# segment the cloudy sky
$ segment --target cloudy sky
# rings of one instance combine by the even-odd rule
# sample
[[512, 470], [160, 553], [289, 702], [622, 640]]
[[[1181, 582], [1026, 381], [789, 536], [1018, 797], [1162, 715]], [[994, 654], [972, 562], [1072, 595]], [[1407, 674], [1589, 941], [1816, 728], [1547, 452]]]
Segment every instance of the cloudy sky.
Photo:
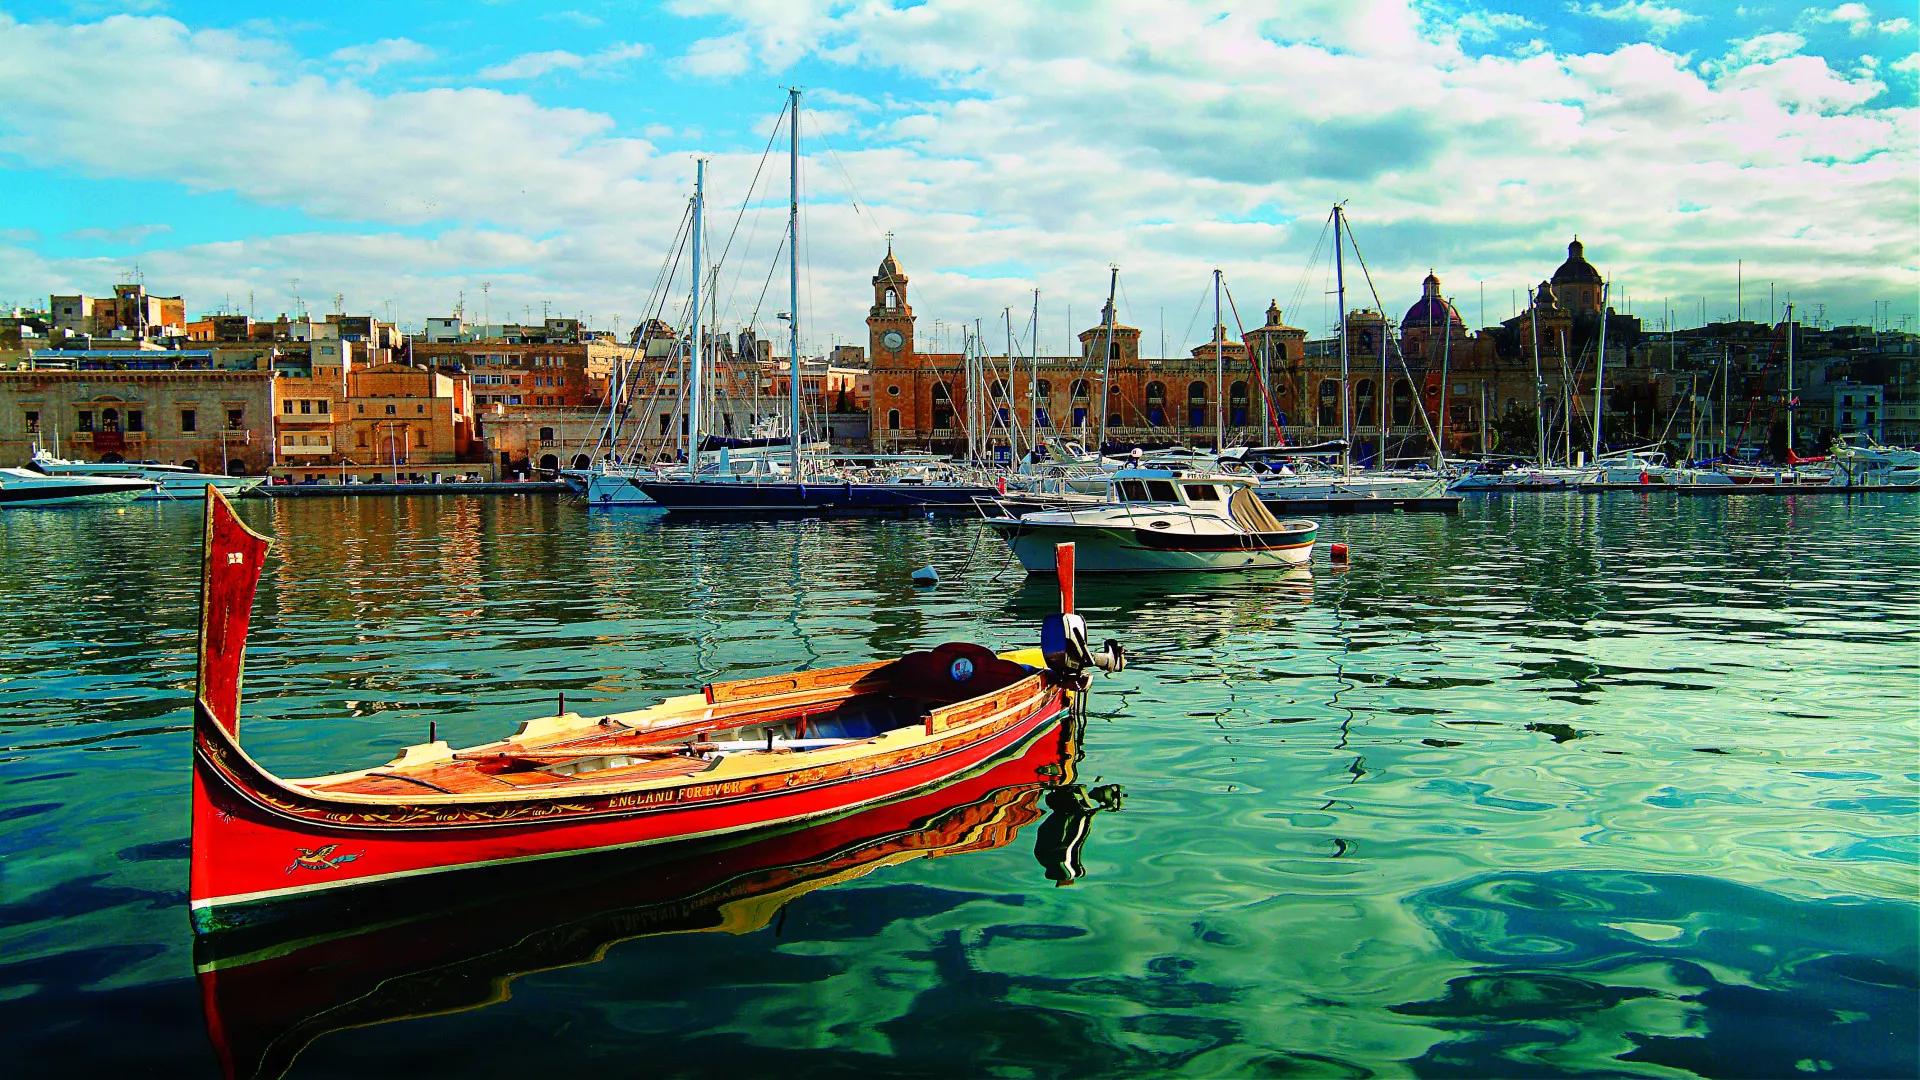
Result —
[[991, 330], [1009, 305], [1022, 336], [1037, 286], [1045, 351], [1096, 320], [1110, 263], [1121, 267], [1121, 317], [1175, 352], [1205, 339], [1216, 265], [1248, 326], [1277, 298], [1292, 323], [1320, 335], [1335, 318], [1323, 231], [1329, 205], [1343, 199], [1385, 307], [1404, 311], [1431, 266], [1471, 323], [1498, 321], [1560, 262], [1573, 233], [1614, 283], [1616, 307], [1682, 327], [1735, 312], [1736, 261], [1745, 260], [1745, 314], [1765, 319], [1770, 288], [1839, 324], [1912, 314], [1920, 288], [1920, 57], [1912, 3], [1709, 3], [1704, 0], [1306, 0], [1010, 2], [1006, 0], [721, 0], [543, 5], [521, 0], [346, 0], [287, 8], [179, 0], [0, 1], [0, 304], [43, 304], [50, 292], [103, 292], [137, 268], [151, 288], [186, 295], [190, 312], [343, 306], [415, 323], [465, 302], [470, 319], [578, 314], [603, 327], [643, 311], [691, 190], [695, 156], [709, 157], [713, 243], [733, 242], [719, 276], [725, 323], [774, 329], [785, 274], [766, 287], [784, 218], [785, 160], [772, 160], [747, 198], [787, 85], [806, 88], [802, 318], [809, 351], [864, 338], [870, 275], [893, 232], [925, 342], [977, 317]]

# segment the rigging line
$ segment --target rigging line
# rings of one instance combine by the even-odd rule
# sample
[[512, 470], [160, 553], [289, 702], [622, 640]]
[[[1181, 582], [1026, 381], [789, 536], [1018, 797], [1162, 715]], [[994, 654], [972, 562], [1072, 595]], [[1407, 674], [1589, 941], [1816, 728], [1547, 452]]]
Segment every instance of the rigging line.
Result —
[[1324, 224], [1311, 256], [1302, 273], [1294, 292], [1289, 299], [1288, 310], [1296, 310], [1305, 300], [1314, 268], [1319, 265], [1325, 251], [1328, 233], [1331, 227], [1331, 215]]
[[[662, 279], [671, 254], [679, 245], [681, 230], [691, 212], [690, 202], [669, 246], [669, 256], [663, 256], [638, 324], [643, 328], [647, 325], [648, 315], [660, 302]], [[594, 447], [594, 456], [598, 456], [603, 445], [607, 446], [610, 453], [617, 456], [619, 441], [619, 402], [616, 395], [608, 394], [608, 419]], [[623, 389], [640, 360], [640, 353], [644, 346], [645, 329], [634, 341], [634, 354], [623, 363], [618, 372], [618, 384]]]
[[[1381, 312], [1384, 324], [1384, 305], [1371, 278], [1370, 273], [1351, 230], [1350, 214], [1346, 224], [1347, 238], [1352, 245], [1356, 260], [1360, 266], [1377, 310]], [[1417, 385], [1398, 341], [1391, 333], [1383, 330], [1383, 336], [1390, 343], [1411, 389]], [[1420, 417], [1422, 426], [1433, 446], [1438, 450], [1440, 443], [1430, 421], [1424, 404], [1416, 398], [1416, 413]], [[1376, 407], [1383, 407], [1385, 403], [1384, 388], [1378, 388], [1375, 395]], [[1383, 444], [1380, 448], [1382, 456], [1387, 450]]]
[[1211, 287], [1210, 279], [1201, 291], [1194, 310], [1180, 340], [1182, 341], [1191, 340], [1191, 334]]
[[738, 212], [726, 243], [723, 247], [716, 265], [725, 263], [746, 210], [750, 204], [760, 178], [769, 159], [772, 145], [777, 138], [788, 110], [788, 105], [783, 103], [781, 113], [774, 126]]
[[817, 122], [813, 125], [816, 134], [827, 148], [829, 157], [847, 184], [850, 202], [858, 218], [864, 216], [868, 225], [877, 234], [879, 230], [879, 223], [873, 216], [870, 209], [862, 206], [858, 189], [843, 161], [824, 130]]
[[[676, 276], [679, 258], [686, 248], [686, 242], [691, 233], [692, 203], [689, 199], [668, 251], [662, 262], [639, 323], [641, 330], [632, 362], [622, 376], [623, 389], [630, 385], [630, 380], [637, 370], [644, 371], [645, 359], [643, 352], [653, 322], [658, 320], [670, 292], [672, 278]], [[617, 459], [621, 457], [618, 426], [616, 422], [609, 448], [612, 456]], [[627, 444], [630, 457], [642, 433], [638, 428], [629, 438]], [[618, 404], [610, 395], [610, 408], [617, 408]]]
[[780, 267], [780, 256], [784, 251], [787, 238], [783, 229], [781, 239], [771, 260], [768, 274], [747, 325], [750, 330], [758, 326], [758, 319], [773, 277], [778, 271]]

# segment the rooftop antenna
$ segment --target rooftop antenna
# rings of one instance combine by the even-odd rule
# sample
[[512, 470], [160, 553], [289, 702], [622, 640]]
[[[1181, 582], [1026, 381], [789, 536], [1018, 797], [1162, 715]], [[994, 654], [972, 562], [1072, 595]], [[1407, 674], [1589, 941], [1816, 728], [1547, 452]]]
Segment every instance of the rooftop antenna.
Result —
[[332, 296], [335, 315], [344, 315], [343, 294], [337, 292]]
[[483, 293], [483, 325], [490, 325], [490, 282], [482, 281], [481, 286]]
[[464, 323], [464, 289], [458, 291], [457, 295], [456, 312], [456, 317]]
[[300, 315], [302, 311], [302, 304], [299, 296], [298, 289], [300, 279], [294, 278], [289, 281], [293, 305], [294, 315]]

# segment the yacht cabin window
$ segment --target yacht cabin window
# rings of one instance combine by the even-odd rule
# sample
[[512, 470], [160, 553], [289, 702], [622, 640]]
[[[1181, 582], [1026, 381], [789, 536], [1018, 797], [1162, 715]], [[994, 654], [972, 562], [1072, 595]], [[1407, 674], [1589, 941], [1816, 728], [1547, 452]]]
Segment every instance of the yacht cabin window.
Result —
[[1179, 502], [1172, 482], [1165, 480], [1148, 480], [1147, 485], [1150, 501], [1159, 502]]
[[1148, 501], [1145, 485], [1142, 481], [1130, 479], [1120, 481], [1122, 500], [1130, 502], [1143, 502]]
[[1193, 503], [1218, 501], [1219, 497], [1214, 484], [1183, 484], [1182, 488], [1188, 502]]

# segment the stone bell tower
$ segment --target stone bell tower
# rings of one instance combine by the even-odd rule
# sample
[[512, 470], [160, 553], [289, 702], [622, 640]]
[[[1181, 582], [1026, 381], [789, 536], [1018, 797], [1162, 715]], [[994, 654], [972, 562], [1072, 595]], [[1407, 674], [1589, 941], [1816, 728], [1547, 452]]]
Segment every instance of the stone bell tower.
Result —
[[897, 365], [913, 355], [915, 317], [907, 299], [908, 277], [901, 270], [893, 254], [891, 234], [889, 234], [887, 252], [872, 280], [875, 298], [867, 319], [869, 330], [870, 362], [877, 367]]

